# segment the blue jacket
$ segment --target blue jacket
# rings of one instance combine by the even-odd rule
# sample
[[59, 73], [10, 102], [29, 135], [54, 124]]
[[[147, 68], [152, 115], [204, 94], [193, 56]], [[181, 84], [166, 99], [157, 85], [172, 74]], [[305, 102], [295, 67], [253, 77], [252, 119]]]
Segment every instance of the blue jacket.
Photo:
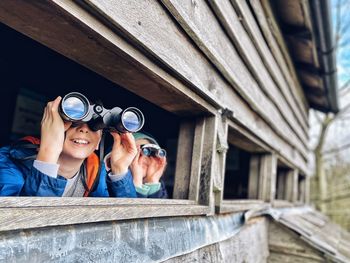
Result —
[[[15, 148], [7, 147], [0, 148], [0, 196], [55, 196], [59, 197], [63, 194], [67, 181], [64, 177], [58, 176], [54, 178], [42, 173], [36, 169], [33, 165], [34, 160], [27, 160], [23, 161], [18, 159], [37, 154], [35, 149], [28, 149], [17, 147]], [[90, 197], [127, 197], [132, 198], [137, 197], [135, 188], [133, 184], [132, 176], [129, 170], [125, 177], [113, 183], [107, 175], [104, 165], [101, 169], [100, 177], [97, 186], [94, 191], [89, 194]]]

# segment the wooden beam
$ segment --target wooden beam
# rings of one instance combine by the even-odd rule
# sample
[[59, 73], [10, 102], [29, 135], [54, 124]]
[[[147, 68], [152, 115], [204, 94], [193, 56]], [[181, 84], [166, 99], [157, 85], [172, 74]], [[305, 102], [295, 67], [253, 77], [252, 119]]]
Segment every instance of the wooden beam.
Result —
[[260, 180], [260, 161], [261, 155], [255, 154], [256, 155], [252, 155], [250, 159], [249, 173], [248, 190], [248, 198], [251, 199], [258, 199], [259, 195]]
[[[289, 88], [288, 90], [292, 93], [294, 99], [298, 106], [297, 107], [305, 120], [308, 120], [308, 103], [305, 97], [293, 65], [290, 59], [286, 60], [283, 56], [277, 43], [273, 36], [275, 30], [271, 30], [265, 14], [262, 9], [260, 3], [249, 1], [251, 8], [249, 6], [245, 1], [235, 1], [231, 0], [231, 2], [240, 16], [245, 27], [256, 44], [258, 51], [264, 55], [262, 56], [269, 65], [273, 72], [282, 72], [282, 74], [275, 74], [275, 78], [280, 78], [279, 82], [286, 81]], [[284, 76], [281, 80], [280, 76]]]
[[[217, 101], [223, 106], [230, 105], [229, 109], [234, 111], [233, 102], [229, 96], [232, 91], [232, 87], [228, 86], [216, 72], [200, 52], [193, 47], [192, 42], [188, 41], [187, 36], [180, 37], [184, 33], [178, 29], [177, 25], [168, 20], [168, 15], [157, 2], [153, 2], [145, 4], [138, 3], [136, 6], [131, 5], [129, 1], [120, 1], [118, 5], [112, 5], [107, 1], [84, 0], [90, 5], [92, 10], [99, 13], [113, 25], [115, 30], [122, 28], [127, 37], [142, 49], [149, 51], [151, 56], [157, 58], [166, 65], [169, 69], [195, 87], [199, 88], [199, 91], [209, 95], [218, 95]], [[280, 121], [281, 116], [276, 112], [271, 103], [266, 100], [267, 105], [262, 105], [260, 97], [255, 97], [255, 103], [249, 103], [251, 107], [258, 105], [266, 121], [274, 113], [270, 111], [270, 107], [276, 114], [277, 119], [268, 123], [277, 129], [274, 130], [287, 141], [294, 141], [291, 143], [297, 147], [301, 154], [306, 158], [308, 149], [295, 137], [295, 134], [289, 134], [290, 129], [283, 130], [275, 123]], [[248, 80], [242, 79], [235, 87], [246, 87], [245, 93], [247, 98], [251, 100], [256, 93], [247, 89], [251, 89], [251, 84], [243, 84]], [[141, 22], [142, 27], [138, 26], [133, 26], [130, 22], [130, 15]], [[164, 19], [164, 23], [158, 23], [154, 18], [155, 15], [159, 21]], [[236, 71], [236, 75], [244, 74], [246, 77], [245, 73]], [[241, 69], [238, 65], [235, 69]], [[279, 124], [285, 125], [283, 121]], [[210, 72], [210, 77], [207, 73]], [[167, 52], [170, 50], [174, 52]], [[287, 133], [291, 136], [286, 135]]]
[[201, 178], [202, 158], [204, 151], [203, 153], [205, 130], [205, 119], [203, 116], [202, 118], [198, 118], [195, 123], [195, 128], [194, 133], [192, 157], [191, 168], [190, 184], [189, 193], [189, 199], [198, 202], [199, 200], [199, 193]]
[[[244, 62], [242, 61], [230, 40], [226, 35], [205, 1], [196, 2], [195, 6], [189, 2], [185, 2], [177, 0], [161, 0], [173, 16], [201, 50], [216, 67], [236, 91], [277, 131], [281, 131], [280, 136], [285, 136], [289, 138], [302, 154], [308, 146], [307, 131], [302, 131], [301, 124], [297, 123], [290, 108], [286, 103], [258, 56], [251, 64], [254, 65], [255, 74], [260, 84], [260, 88], [256, 80], [251, 75]], [[255, 49], [252, 45], [250, 49], [245, 42], [245, 52], [253, 53]]]
[[176, 162], [175, 175], [175, 180], [174, 184], [173, 197], [176, 199], [189, 199], [189, 191], [191, 170], [192, 156], [193, 149], [194, 143], [194, 134], [195, 122], [192, 120], [185, 120], [181, 122], [178, 141]]
[[260, 200], [264, 200], [266, 202], [273, 202], [275, 198], [276, 189], [277, 163], [277, 158], [276, 154], [265, 154], [261, 156], [260, 177], [259, 198]]
[[[296, 129], [297, 134], [304, 140], [307, 136], [308, 132], [308, 123], [306, 118], [301, 113], [291, 93], [290, 88], [287, 84], [279, 68], [274, 65], [270, 65], [269, 62], [274, 63], [271, 52], [264, 49], [265, 53], [261, 52], [259, 53], [260, 44], [262, 45], [266, 43], [258, 43], [249, 37], [249, 29], [245, 29], [240, 21], [242, 17], [239, 17], [231, 4], [228, 0], [210, 0], [209, 2], [219, 21], [225, 29], [227, 34], [237, 49], [239, 54], [243, 59], [257, 81], [260, 87], [285, 117], [287, 121], [291, 124], [293, 129]], [[295, 127], [292, 123], [297, 122], [299, 127]], [[269, 59], [263, 56], [269, 56]]]
[[298, 177], [299, 175], [298, 170], [294, 169], [291, 169], [286, 172], [286, 190], [285, 199], [293, 203], [296, 203], [298, 198]]
[[[197, 115], [206, 111], [215, 112], [213, 105], [229, 108], [235, 112], [234, 121], [246, 129], [305, 173], [309, 173], [306, 163], [306, 159], [296, 150], [288, 138], [282, 137], [273, 129], [242, 100], [212, 67], [200, 51], [193, 49], [193, 45], [184, 34], [156, 1], [147, 3], [142, 1], [135, 6], [131, 6], [129, 1], [120, 1], [121, 15], [126, 15], [125, 22], [132, 29], [121, 32], [120, 27], [112, 27], [101, 18], [86, 11], [74, 1], [63, 0], [44, 1], [4, 0], [0, 2], [0, 21], [56, 51], [96, 72], [114, 82], [159, 106], [169, 111], [185, 115]], [[158, 57], [153, 56], [150, 47], [140, 45], [144, 41], [153, 46]], [[124, 37], [134, 32], [137, 39], [129, 37], [127, 42]], [[179, 36], [170, 41], [168, 36]], [[159, 42], [163, 51], [159, 53]], [[156, 39], [148, 37], [158, 35]], [[150, 35], [145, 34], [153, 29]], [[166, 52], [171, 49], [175, 52]]]
[[225, 116], [220, 119], [220, 117], [218, 123], [217, 143], [215, 157], [214, 165], [213, 184], [213, 189], [215, 201], [215, 211], [218, 212], [222, 204], [224, 191], [225, 174], [226, 168], [226, 163], [227, 151], [229, 147], [227, 139], [228, 137], [228, 121]]
[[203, 113], [213, 106], [203, 99], [176, 78], [172, 76], [153, 61], [148, 58], [122, 38], [72, 1], [41, 1], [5, 0], [0, 2], [0, 22], [5, 24], [58, 52], [63, 55], [101, 75], [106, 78], [168, 111], [183, 115]]

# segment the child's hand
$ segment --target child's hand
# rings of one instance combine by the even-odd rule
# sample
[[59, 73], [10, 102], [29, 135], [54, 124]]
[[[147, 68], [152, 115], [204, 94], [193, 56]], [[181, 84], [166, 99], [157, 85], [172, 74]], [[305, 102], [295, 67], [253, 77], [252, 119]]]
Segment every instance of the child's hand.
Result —
[[64, 132], [71, 126], [72, 122], [64, 122], [58, 112], [58, 108], [61, 100], [60, 96], [53, 101], [48, 102], [47, 106], [45, 107], [43, 117], [41, 123], [41, 140], [39, 152], [37, 158], [37, 160], [50, 163], [57, 163], [59, 157], [62, 151], [65, 138]]
[[137, 153], [137, 149], [135, 141], [131, 133], [127, 133], [119, 134], [115, 132], [110, 132], [114, 139], [113, 147], [111, 153], [111, 169], [113, 174], [121, 175], [126, 173]]
[[146, 176], [144, 180], [145, 183], [159, 183], [160, 179], [163, 174], [166, 167], [166, 158], [162, 157], [150, 157], [150, 163], [147, 170]]

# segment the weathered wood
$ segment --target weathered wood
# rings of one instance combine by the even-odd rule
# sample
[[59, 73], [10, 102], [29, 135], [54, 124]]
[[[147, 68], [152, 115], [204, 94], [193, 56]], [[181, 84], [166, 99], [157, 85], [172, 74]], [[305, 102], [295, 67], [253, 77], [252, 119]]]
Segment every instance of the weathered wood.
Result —
[[[322, 253], [316, 251], [316, 250], [300, 239], [298, 235], [290, 230], [284, 227], [280, 226], [276, 223], [272, 222], [269, 223], [269, 246], [271, 255], [268, 262], [285, 262], [288, 258], [289, 255], [292, 260], [299, 260], [290, 262], [309, 262], [308, 260], [313, 260], [311, 262], [324, 262], [322, 255]], [[275, 261], [278, 259], [283, 261]], [[270, 260], [271, 256], [271, 261]]]
[[259, 200], [250, 199], [248, 200], [223, 200], [221, 204], [218, 212], [221, 213], [229, 213], [240, 212], [250, 210], [255, 210], [266, 209], [270, 207], [270, 204], [263, 202], [265, 201]]
[[276, 177], [277, 181], [276, 186], [276, 197], [274, 198], [281, 200], [286, 200], [286, 194], [287, 180], [286, 171], [284, 170], [279, 170], [278, 168], [277, 172], [277, 176]]
[[260, 166], [260, 155], [254, 154], [256, 155], [252, 155], [250, 159], [249, 173], [248, 188], [248, 198], [251, 199], [258, 199], [259, 187]]
[[[98, 10], [116, 27], [113, 29], [123, 28], [129, 38], [144, 49], [150, 52], [155, 57], [164, 63], [173, 71], [191, 84], [191, 87], [196, 87], [198, 91], [206, 93], [211, 90], [210, 94], [215, 95], [218, 101], [224, 107], [229, 104], [233, 111], [237, 111], [237, 99], [242, 105], [242, 101], [221, 78], [208, 62], [203, 58], [202, 53], [193, 48], [192, 44], [185, 36], [180, 38], [183, 34], [173, 22], [168, 18], [166, 13], [159, 4], [155, 2], [139, 3], [135, 6], [130, 5], [130, 2], [125, 3], [121, 1], [117, 6], [110, 6], [106, 1], [88, 1], [92, 5], [96, 4], [99, 7], [93, 6], [94, 10]], [[284, 132], [280, 132], [279, 135], [289, 142], [290, 139], [286, 137]], [[136, 22], [137, 26], [133, 26], [131, 20]], [[160, 23], [156, 21], [164, 19], [165, 21]], [[142, 28], [137, 23], [137, 21], [141, 22]], [[173, 38], [169, 42], [169, 37]], [[173, 52], [168, 52], [168, 50], [173, 50]], [[306, 155], [304, 148], [304, 158]]]
[[173, 196], [176, 199], [189, 199], [189, 192], [191, 169], [192, 157], [194, 137], [194, 132], [195, 122], [192, 120], [187, 120], [181, 122], [178, 141], [176, 162], [175, 177]]
[[0, 21], [40, 42], [54, 50], [94, 71], [99, 74], [159, 106], [171, 112], [188, 115], [206, 111], [207, 107], [212, 108], [209, 104], [194, 92], [190, 91], [183, 83], [162, 69], [158, 65], [143, 54], [97, 20], [72, 1], [58, 1], [57, 5], [52, 1], [24, 1], [20, 0], [10, 1], [4, 1], [0, 2]]
[[275, 199], [276, 185], [277, 162], [277, 156], [274, 154], [265, 154], [261, 156], [260, 163], [261, 161], [260, 168], [260, 180], [259, 195], [259, 199], [267, 202], [271, 202]]
[[301, 203], [305, 203], [306, 186], [305, 180], [305, 176], [299, 176], [298, 183], [298, 199]]
[[[259, 53], [262, 55], [269, 56], [270, 59], [260, 58], [257, 47], [253, 43], [248, 34], [243, 27], [241, 22], [229, 0], [222, 1], [214, 0], [210, 0], [209, 2], [219, 20], [225, 29], [228, 35], [235, 44], [239, 54], [244, 59], [245, 63], [252, 72], [259, 85], [265, 92], [291, 124], [297, 120], [297, 126], [301, 126], [303, 129], [294, 128], [302, 139], [307, 141], [308, 128], [307, 127], [307, 117], [302, 116], [286, 83], [278, 67], [276, 67], [271, 69], [269, 64], [265, 63], [265, 66], [263, 59], [269, 60], [265, 62], [270, 62], [273, 58], [271, 53], [265, 54]], [[274, 69], [278, 68], [278, 71], [274, 71]]]
[[146, 206], [151, 205], [196, 205], [195, 201], [189, 200], [165, 199], [124, 198], [98, 198], [60, 197], [24, 197], [0, 197], [0, 208], [17, 208], [52, 207], [57, 207], [80, 206], [122, 206], [130, 206], [134, 205], [137, 206], [142, 205]]
[[255, 153], [260, 152], [265, 152], [271, 149], [271, 148], [260, 140], [244, 129], [231, 121], [230, 123], [229, 121], [229, 127], [230, 125], [228, 136], [228, 142], [238, 148], [242, 149], [246, 151]]
[[[261, 30], [265, 40], [260, 43], [267, 41], [268, 47], [271, 51], [280, 69], [283, 73], [285, 78], [289, 85], [291, 91], [294, 97], [298, 104], [300, 109], [302, 109], [302, 113], [307, 120], [308, 116], [308, 110], [309, 106], [304, 93], [302, 89], [295, 70], [294, 66], [290, 57], [285, 51], [282, 55], [281, 49], [287, 50], [282, 40], [280, 31], [279, 33], [276, 32], [280, 30], [276, 26], [272, 29], [270, 28], [268, 19], [275, 19], [271, 15], [267, 18], [260, 2], [252, 0], [249, 1], [251, 9], [242, 1], [230, 1], [234, 4], [237, 3], [241, 13], [247, 21], [247, 25], [253, 29], [252, 36], [261, 36]], [[281, 41], [277, 42], [273, 34], [278, 35]], [[270, 5], [267, 1], [263, 1], [264, 6]], [[252, 16], [252, 11], [254, 12], [254, 16]], [[259, 32], [259, 35], [256, 33]]]
[[147, 206], [142, 204], [136, 205], [108, 205], [102, 206], [98, 205], [93, 207], [82, 204], [75, 206], [68, 206], [52, 207], [48, 206], [19, 208], [0, 208], [0, 231], [24, 229], [51, 226], [77, 224], [95, 222], [110, 221], [137, 218], [167, 217], [172, 216], [197, 215], [205, 215], [210, 212], [207, 206], [193, 205], [171, 205], [167, 204], [161, 205], [151, 205]]
[[[72, 1], [57, 1], [41, 3], [18, 0], [11, 1], [5, 0], [0, 2], [0, 20], [6, 24], [42, 43], [73, 60], [97, 72], [103, 76], [137, 94], [170, 111], [185, 114], [197, 114], [208, 109], [213, 109], [205, 100], [218, 105], [228, 105], [228, 101], [234, 108], [236, 121], [256, 135], [282, 155], [302, 171], [309, 173], [304, 160], [289, 142], [279, 137], [262, 119], [252, 112], [248, 105], [224, 83], [218, 75], [210, 70], [208, 62], [203, 61], [200, 53], [191, 49], [187, 44], [174, 42], [169, 50], [174, 47], [184, 47], [180, 50], [190, 50], [194, 52], [184, 55], [193, 59], [197, 63], [191, 63], [186, 69], [193, 69], [188, 74], [189, 78], [202, 84], [196, 86], [196, 93], [188, 89], [191, 85], [187, 86], [176, 77], [159, 67], [159, 63], [155, 63], [127, 42], [99, 20]], [[139, 6], [143, 11], [149, 14], [156, 14], [160, 10], [148, 10], [147, 7]], [[150, 27], [162, 30], [158, 25], [169, 24], [164, 22]], [[174, 31], [174, 35], [181, 35], [180, 31]], [[145, 21], [136, 19], [135, 23], [139, 26], [137, 22]], [[167, 30], [167, 43], [169, 34]], [[211, 92], [205, 91], [210, 88]], [[153, 94], [158, 94], [157, 98]], [[56, 41], [59, 37], [60, 41]]]
[[285, 199], [293, 203], [297, 202], [298, 198], [298, 179], [299, 173], [298, 175], [298, 170], [294, 169], [291, 169], [287, 171], [286, 176], [286, 188]]
[[311, 178], [308, 174], [305, 179], [305, 202], [306, 204], [310, 204], [310, 182]]
[[295, 204], [290, 202], [286, 200], [278, 199], [279, 200], [274, 200], [272, 205], [273, 205], [274, 208], [291, 208], [295, 207]]
[[198, 202], [201, 176], [201, 167], [202, 157], [204, 153], [203, 150], [204, 137], [205, 129], [205, 119], [203, 116], [202, 118], [198, 118], [195, 123], [195, 127], [193, 143], [193, 147], [191, 167], [191, 171], [189, 193], [189, 199]]
[[[295, 120], [290, 109], [282, 98], [280, 92], [271, 79], [264, 66], [256, 71], [259, 78], [265, 77], [260, 79], [261, 87], [259, 87], [238, 55], [228, 37], [227, 37], [208, 6], [205, 1], [196, 2], [196, 6], [189, 2], [185, 2], [174, 0], [161, 0], [174, 17], [202, 51], [206, 54], [208, 58], [219, 70], [227, 80], [252, 107], [263, 117], [264, 117], [275, 130], [280, 131], [280, 136], [284, 136], [289, 137], [302, 153], [304, 148], [307, 148], [307, 141], [306, 134], [300, 129], [300, 125]], [[278, 104], [279, 110], [283, 113], [282, 115], [271, 101], [273, 101]], [[271, 100], [266, 97], [261, 88], [267, 93]], [[255, 61], [254, 64], [259, 65]]]
[[208, 205], [211, 209], [214, 214], [215, 208], [215, 202], [213, 190], [213, 179], [215, 170], [214, 163], [215, 158], [216, 154], [217, 132], [219, 119], [219, 116], [213, 116], [211, 117], [205, 117], [205, 130], [203, 138], [203, 144], [201, 160], [201, 165], [200, 184], [198, 190], [198, 203], [202, 205]]
[[228, 134], [228, 121], [226, 117], [222, 117], [218, 122], [217, 143], [215, 157], [214, 165], [213, 184], [213, 189], [215, 200], [215, 210], [217, 211], [221, 205], [223, 198], [224, 190], [224, 186], [226, 166], [226, 161], [227, 151], [229, 147], [227, 140]]

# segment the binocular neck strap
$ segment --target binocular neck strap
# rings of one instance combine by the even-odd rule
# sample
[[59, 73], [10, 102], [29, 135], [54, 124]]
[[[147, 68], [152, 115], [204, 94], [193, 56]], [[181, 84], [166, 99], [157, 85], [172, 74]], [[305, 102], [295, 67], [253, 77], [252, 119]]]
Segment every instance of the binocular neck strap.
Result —
[[100, 140], [100, 145], [99, 150], [100, 148], [99, 155], [99, 164], [97, 174], [95, 179], [91, 187], [89, 188], [87, 184], [88, 177], [86, 173], [87, 166], [86, 163], [86, 159], [84, 162], [82, 181], [83, 184], [86, 191], [84, 195], [84, 197], [90, 196], [89, 195], [90, 193], [94, 191], [99, 183], [101, 170], [103, 165], [104, 155], [104, 149], [105, 135], [105, 131], [102, 131], [101, 142]]

